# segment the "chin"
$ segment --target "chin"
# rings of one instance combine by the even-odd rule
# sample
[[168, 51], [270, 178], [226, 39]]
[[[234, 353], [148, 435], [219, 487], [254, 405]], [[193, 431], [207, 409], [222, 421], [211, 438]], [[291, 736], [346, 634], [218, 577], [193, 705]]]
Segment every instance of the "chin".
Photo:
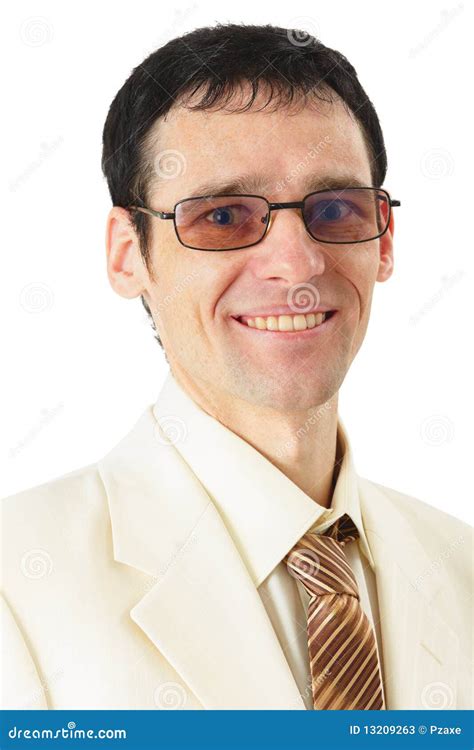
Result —
[[292, 380], [285, 382], [267, 375], [266, 379], [258, 378], [251, 384], [248, 380], [240, 379], [236, 395], [256, 407], [265, 408], [284, 413], [304, 411], [327, 405], [334, 395], [337, 389], [330, 389], [327, 385], [318, 384], [317, 382], [308, 384], [307, 377], [299, 381]]

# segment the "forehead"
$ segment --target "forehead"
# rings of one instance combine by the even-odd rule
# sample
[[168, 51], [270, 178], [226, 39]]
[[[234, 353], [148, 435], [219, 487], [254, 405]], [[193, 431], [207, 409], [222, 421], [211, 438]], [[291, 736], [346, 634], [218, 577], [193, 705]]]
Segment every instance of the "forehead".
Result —
[[[208, 182], [231, 182], [234, 176], [244, 174], [254, 175], [268, 197], [278, 190], [280, 197], [283, 188], [288, 195], [297, 194], [310, 177], [321, 175], [337, 178], [352, 174], [367, 185], [371, 185], [371, 173], [369, 156], [360, 125], [340, 100], [325, 102], [316, 99], [305, 104], [297, 103], [295, 107], [267, 108], [258, 111], [265, 97], [260, 95], [250, 110], [243, 112], [220, 110], [193, 111], [186, 107], [175, 105], [164, 118], [155, 124], [151, 149], [156, 177], [152, 193], [163, 197], [168, 202], [191, 195], [199, 185]], [[166, 159], [176, 161], [174, 173], [171, 168], [166, 172]]]

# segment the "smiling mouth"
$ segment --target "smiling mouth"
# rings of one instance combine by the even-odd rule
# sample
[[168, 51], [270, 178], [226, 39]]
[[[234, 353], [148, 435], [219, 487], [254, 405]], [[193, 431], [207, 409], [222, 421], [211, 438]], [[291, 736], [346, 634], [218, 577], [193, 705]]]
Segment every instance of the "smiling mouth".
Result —
[[307, 314], [299, 314], [259, 317], [239, 316], [234, 318], [237, 322], [246, 327], [258, 330], [258, 331], [289, 334], [303, 333], [320, 327], [334, 316], [336, 310]]

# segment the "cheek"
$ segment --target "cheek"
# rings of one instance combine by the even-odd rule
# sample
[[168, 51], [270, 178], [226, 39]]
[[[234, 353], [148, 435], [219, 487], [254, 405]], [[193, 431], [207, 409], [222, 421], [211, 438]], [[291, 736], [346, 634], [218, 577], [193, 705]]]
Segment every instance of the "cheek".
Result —
[[213, 285], [212, 276], [209, 272], [209, 263], [193, 264], [181, 269], [175, 268], [168, 278], [164, 273], [155, 286], [155, 308], [158, 314], [157, 323], [167, 340], [168, 346], [176, 351], [185, 349], [189, 352], [195, 351], [197, 345], [202, 342], [208, 329], [212, 323], [212, 315], [217, 293]]
[[347, 277], [358, 297], [361, 317], [363, 317], [367, 308], [370, 304], [371, 298], [379, 267], [378, 249], [371, 246], [361, 245], [353, 256], [351, 264], [347, 266]]

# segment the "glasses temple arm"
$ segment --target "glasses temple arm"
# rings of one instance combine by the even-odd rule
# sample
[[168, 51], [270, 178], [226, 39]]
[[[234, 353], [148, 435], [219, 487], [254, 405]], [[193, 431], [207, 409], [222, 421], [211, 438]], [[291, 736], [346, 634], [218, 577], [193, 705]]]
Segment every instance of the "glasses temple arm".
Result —
[[145, 207], [141, 207], [133, 205], [128, 206], [129, 211], [131, 209], [145, 213], [156, 217], [164, 220], [173, 219], [175, 215], [174, 212], [164, 212], [151, 209]]

